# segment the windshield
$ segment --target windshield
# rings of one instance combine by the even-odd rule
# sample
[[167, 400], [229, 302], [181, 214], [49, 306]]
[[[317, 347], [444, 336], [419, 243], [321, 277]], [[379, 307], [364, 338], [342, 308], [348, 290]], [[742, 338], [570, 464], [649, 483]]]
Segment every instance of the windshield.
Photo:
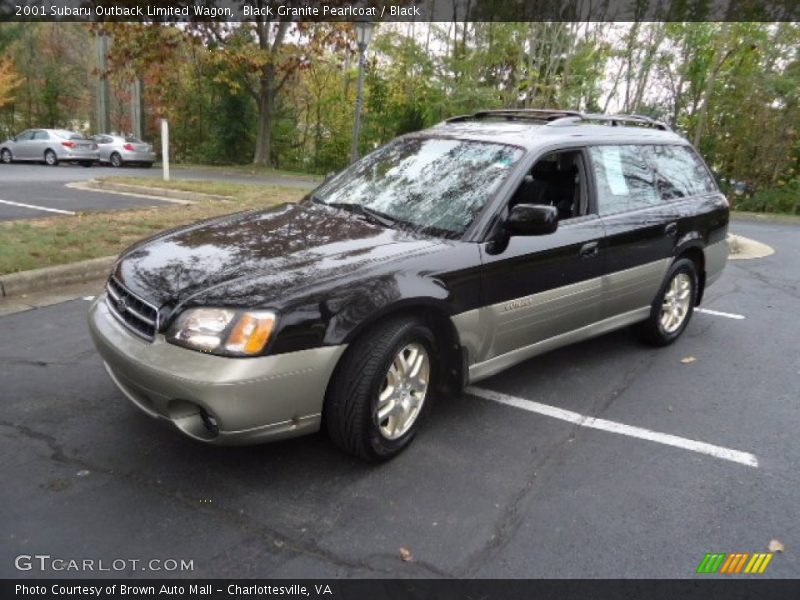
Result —
[[523, 153], [519, 148], [503, 144], [441, 138], [406, 138], [392, 142], [366, 157], [318, 189], [314, 194], [315, 199], [332, 205], [357, 204], [399, 223], [443, 233], [449, 237], [457, 237], [464, 233]]

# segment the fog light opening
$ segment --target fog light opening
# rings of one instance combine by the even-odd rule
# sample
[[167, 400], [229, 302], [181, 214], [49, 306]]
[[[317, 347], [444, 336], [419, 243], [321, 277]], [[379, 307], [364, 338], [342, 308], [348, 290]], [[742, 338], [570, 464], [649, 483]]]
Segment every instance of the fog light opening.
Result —
[[206, 428], [212, 435], [216, 437], [219, 433], [219, 426], [216, 418], [203, 409], [201, 407], [200, 412], [201, 419]]

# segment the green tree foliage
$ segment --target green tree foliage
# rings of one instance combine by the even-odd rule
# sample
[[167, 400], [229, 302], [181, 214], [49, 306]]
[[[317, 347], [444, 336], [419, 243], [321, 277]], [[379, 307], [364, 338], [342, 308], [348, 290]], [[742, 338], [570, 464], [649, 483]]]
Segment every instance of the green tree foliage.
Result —
[[[450, 116], [487, 108], [569, 108], [587, 111], [640, 113], [660, 118], [693, 142], [726, 185], [746, 183], [746, 194], [732, 196], [737, 206], [767, 210], [798, 211], [800, 160], [800, 23], [735, 23], [465, 22], [459, 12], [451, 23], [389, 23], [378, 26], [367, 55], [360, 151], [364, 153], [395, 137], [436, 123]], [[157, 143], [159, 117], [170, 119], [175, 160], [220, 164], [253, 162], [317, 173], [340, 169], [348, 164], [354, 116], [358, 55], [351, 24], [261, 22], [175, 25], [119, 23], [102, 25], [111, 40], [106, 73], [97, 71], [94, 40], [97, 30], [81, 24], [0, 24], [0, 91], [6, 104], [0, 108], [0, 127], [5, 135], [32, 126], [91, 127], [98, 76], [110, 82], [113, 128], [119, 131], [130, 131], [130, 87], [134, 80], [143, 81], [147, 119], [146, 136]]]

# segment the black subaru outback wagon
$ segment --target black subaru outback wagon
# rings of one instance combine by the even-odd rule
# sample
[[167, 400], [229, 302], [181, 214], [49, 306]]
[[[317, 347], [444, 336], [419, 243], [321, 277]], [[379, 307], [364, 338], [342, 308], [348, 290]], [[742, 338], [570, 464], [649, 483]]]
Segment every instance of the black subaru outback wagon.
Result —
[[453, 118], [428, 130], [400, 137], [366, 156], [296, 203], [224, 217], [164, 233], [135, 245], [121, 255], [102, 294], [90, 308], [89, 327], [112, 380], [131, 401], [148, 414], [171, 422], [190, 437], [208, 443], [252, 443], [300, 435], [324, 428], [338, 446], [365, 459], [382, 460], [397, 454], [412, 441], [426, 408], [441, 394], [487, 377], [542, 352], [629, 325], [651, 344], [668, 345], [683, 333], [706, 287], [720, 275], [727, 258], [728, 204], [702, 160], [688, 142], [662, 124], [642, 117], [590, 115], [557, 110], [502, 110]]

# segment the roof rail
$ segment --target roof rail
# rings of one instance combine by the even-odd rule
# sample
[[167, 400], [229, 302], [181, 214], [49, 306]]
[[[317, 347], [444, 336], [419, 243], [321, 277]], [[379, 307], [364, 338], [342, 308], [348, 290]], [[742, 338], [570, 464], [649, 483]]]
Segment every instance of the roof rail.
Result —
[[565, 126], [582, 122], [596, 121], [608, 123], [612, 126], [627, 124], [651, 127], [666, 131], [670, 131], [669, 127], [664, 123], [647, 116], [634, 114], [630, 115], [619, 114], [615, 115], [609, 115], [597, 113], [583, 113], [579, 111], [554, 109], [500, 109], [479, 111], [472, 114], [456, 116], [446, 120], [446, 123], [454, 123], [494, 118], [510, 120], [530, 120], [543, 122], [550, 126]]
[[494, 110], [484, 110], [476, 112], [472, 114], [458, 116], [447, 119], [445, 123], [452, 123], [491, 118], [498, 118], [510, 120], [532, 120], [549, 122], [564, 117], [582, 115], [579, 111], [552, 109], [496, 109]]

